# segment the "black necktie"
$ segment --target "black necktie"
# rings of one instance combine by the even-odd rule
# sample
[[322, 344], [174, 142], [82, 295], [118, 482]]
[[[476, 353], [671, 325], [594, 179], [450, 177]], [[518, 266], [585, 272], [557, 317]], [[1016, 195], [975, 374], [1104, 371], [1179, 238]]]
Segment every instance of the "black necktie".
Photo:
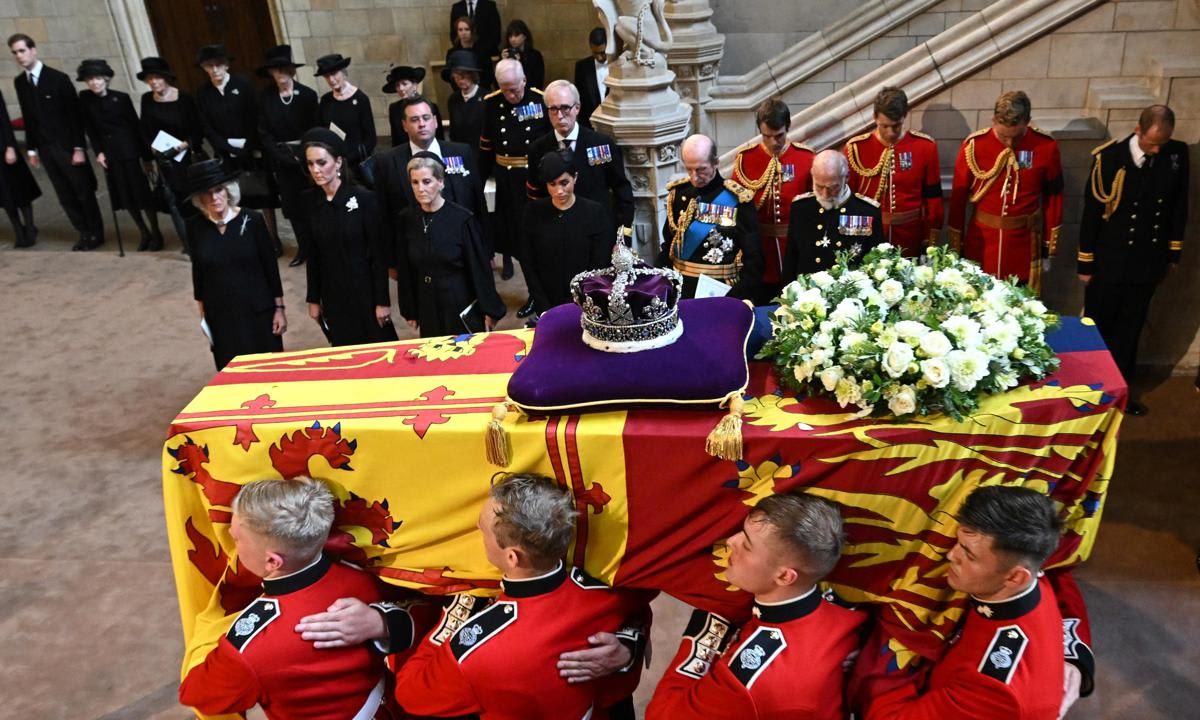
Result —
[[467, 4], [468, 10], [468, 16], [473, 19], [474, 15], [475, 4], [475, 0], [468, 0]]
[[565, 150], [573, 152], [573, 141], [569, 139], [565, 139], [560, 141], [560, 150]]

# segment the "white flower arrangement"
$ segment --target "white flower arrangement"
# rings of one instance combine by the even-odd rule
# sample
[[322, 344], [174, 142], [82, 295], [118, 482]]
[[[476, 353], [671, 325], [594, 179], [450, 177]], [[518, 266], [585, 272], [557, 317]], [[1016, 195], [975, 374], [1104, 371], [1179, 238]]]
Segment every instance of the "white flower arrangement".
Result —
[[1041, 379], [1058, 368], [1060, 362], [1044, 339], [1047, 331], [1056, 328], [1059, 320], [1028, 289], [987, 275], [975, 264], [941, 248], [930, 248], [921, 261], [903, 257], [899, 250], [885, 242], [869, 252], [857, 268], [850, 268], [851, 256], [843, 253], [833, 269], [799, 277], [784, 288], [773, 318], [773, 335], [758, 356], [775, 361], [783, 384], [813, 395], [831, 396], [843, 407], [854, 406], [864, 415], [924, 416], [944, 411], [959, 420], [977, 409], [981, 398], [1013, 388], [1024, 378]]

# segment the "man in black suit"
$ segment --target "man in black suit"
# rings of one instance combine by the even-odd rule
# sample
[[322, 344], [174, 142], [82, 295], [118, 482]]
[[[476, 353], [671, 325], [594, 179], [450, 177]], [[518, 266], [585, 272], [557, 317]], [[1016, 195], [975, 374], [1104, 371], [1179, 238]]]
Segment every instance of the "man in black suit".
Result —
[[1189, 157], [1187, 144], [1171, 138], [1176, 123], [1173, 111], [1166, 105], [1154, 105], [1143, 110], [1133, 133], [1120, 140], [1113, 140], [1093, 150], [1093, 166], [1084, 190], [1084, 205], [1080, 227], [1077, 274], [1085, 286], [1085, 314], [1094, 320], [1129, 387], [1131, 397], [1126, 413], [1137, 416], [1147, 412], [1134, 387], [1138, 344], [1155, 288], [1180, 262], [1188, 211]]
[[76, 90], [68, 75], [45, 65], [39, 60], [35, 41], [27, 35], [19, 33], [9, 37], [8, 45], [22, 72], [13, 80], [25, 124], [29, 163], [35, 167], [44, 166], [61, 204], [71, 223], [79, 233], [79, 239], [72, 249], [77, 251], [97, 248], [105, 242], [102, 218], [96, 199], [97, 180], [85, 153], [83, 115]]
[[452, 43], [456, 40], [455, 23], [458, 18], [466, 16], [472, 19], [475, 24], [477, 45], [486, 50], [488, 55], [493, 57], [499, 54], [501, 27], [501, 21], [499, 12], [494, 0], [459, 0], [452, 6], [449, 37]]
[[527, 183], [528, 198], [533, 199], [548, 197], [545, 182], [554, 178], [540, 177], [540, 160], [546, 153], [558, 149], [568, 150], [573, 154], [575, 165], [579, 172], [575, 191], [577, 195], [596, 201], [609, 211], [611, 226], [619, 228], [628, 245], [632, 242], [632, 225], [635, 211], [632, 187], [626, 174], [620, 149], [611, 138], [584, 126], [578, 121], [581, 111], [579, 90], [571, 83], [561, 79], [550, 82], [545, 91], [544, 98], [553, 129], [529, 145], [529, 173]]
[[444, 197], [470, 210], [482, 223], [486, 216], [482, 177], [478, 170], [472, 148], [466, 144], [436, 139], [437, 123], [428, 100], [419, 95], [402, 100], [403, 126], [407, 140], [376, 159], [376, 192], [393, 227], [400, 228], [399, 217], [404, 208], [417, 205], [407, 171], [407, 164], [417, 152], [429, 152], [440, 158], [445, 168]]
[[604, 82], [609, 72], [608, 58], [606, 53], [607, 35], [603, 28], [597, 27], [591, 30], [588, 40], [590, 55], [577, 61], [575, 65], [575, 85], [579, 91], [581, 108], [579, 115], [579, 123], [592, 128], [590, 117], [603, 101], [607, 94], [607, 88]]

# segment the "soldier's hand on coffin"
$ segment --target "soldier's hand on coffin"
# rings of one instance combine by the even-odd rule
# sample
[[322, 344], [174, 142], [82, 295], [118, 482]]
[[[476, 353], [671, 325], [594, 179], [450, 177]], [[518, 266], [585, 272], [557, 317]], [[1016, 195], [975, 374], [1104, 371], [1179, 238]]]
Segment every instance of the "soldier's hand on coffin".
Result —
[[316, 649], [336, 648], [354, 646], [368, 641], [387, 638], [387, 629], [382, 615], [368, 605], [355, 598], [341, 598], [333, 603], [326, 612], [307, 616], [301, 619], [295, 629], [304, 640], [313, 642]]
[[600, 632], [589, 637], [588, 641], [593, 647], [589, 649], [562, 653], [557, 664], [561, 677], [567, 678], [569, 683], [581, 683], [601, 678], [612, 674], [628, 666], [632, 659], [632, 652], [612, 633]]

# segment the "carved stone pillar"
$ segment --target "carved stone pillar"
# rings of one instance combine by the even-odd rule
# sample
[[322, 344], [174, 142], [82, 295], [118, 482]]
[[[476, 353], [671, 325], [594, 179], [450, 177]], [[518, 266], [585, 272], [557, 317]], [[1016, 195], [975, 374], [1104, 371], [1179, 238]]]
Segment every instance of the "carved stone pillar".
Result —
[[664, 10], [664, 14], [672, 31], [674, 41], [668, 56], [668, 66], [676, 75], [675, 88], [682, 99], [689, 104], [692, 114], [692, 126], [696, 132], [711, 135], [708, 119], [704, 107], [710, 98], [710, 92], [717, 80], [718, 71], [724, 48], [724, 36], [718, 33], [711, 20], [713, 13], [709, 0], [667, 0]]

